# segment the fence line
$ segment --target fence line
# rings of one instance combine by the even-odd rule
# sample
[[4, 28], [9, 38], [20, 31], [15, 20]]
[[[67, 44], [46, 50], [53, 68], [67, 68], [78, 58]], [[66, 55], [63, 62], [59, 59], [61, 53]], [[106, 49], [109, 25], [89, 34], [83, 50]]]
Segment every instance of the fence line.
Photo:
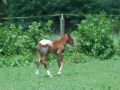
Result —
[[[51, 15], [46, 15], [34, 16], [29, 16], [17, 17], [4, 17], [0, 18], [1, 19], [23, 19], [36, 18], [46, 17], [50, 17], [61, 16], [61, 14], [55, 14]], [[63, 14], [64, 16], [68, 15], [66, 16], [82, 16], [78, 14]]]
[[55, 14], [57, 15], [46, 15], [36, 16], [32, 16], [20, 17], [6, 17], [0, 18], [1, 19], [25, 19], [36, 18], [47, 17], [51, 17], [60, 16], [60, 14]]
[[[4, 17], [0, 18], [0, 20], [4, 20], [17, 19], [33, 19], [38, 18], [51, 17], [56, 17], [56, 16], [60, 18], [59, 22], [60, 22], [58, 27], [60, 28], [58, 29], [53, 30], [58, 33], [62, 36], [63, 36], [66, 31], [67, 27], [66, 29], [66, 23], [64, 17], [67, 16], [80, 17], [82, 17], [86, 15], [84, 14], [52, 14], [54, 15], [50, 14], [52, 15], [46, 15], [34, 16], [30, 16], [16, 17]], [[112, 16], [113, 18], [116, 17], [120, 17], [120, 15], [109, 15], [107, 16]]]
[[[1, 19], [7, 20], [10, 19], [24, 19], [37, 18], [46, 17], [50, 17], [61, 16], [61, 14], [53, 14], [49, 15], [45, 15], [35, 16], [29, 16], [17, 17], [4, 17], [0, 18]], [[86, 16], [83, 14], [62, 14], [65, 16], [76, 16], [74, 17]], [[107, 16], [120, 17], [120, 15], [109, 15]]]

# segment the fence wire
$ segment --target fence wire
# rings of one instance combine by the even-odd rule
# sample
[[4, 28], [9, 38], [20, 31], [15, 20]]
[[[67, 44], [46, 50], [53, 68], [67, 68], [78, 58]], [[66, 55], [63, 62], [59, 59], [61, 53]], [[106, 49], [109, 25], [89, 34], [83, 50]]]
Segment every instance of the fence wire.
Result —
[[[54, 23], [52, 27], [54, 33], [59, 34], [60, 32], [60, 18], [62, 14], [53, 14], [49, 15], [44, 15], [34, 16], [30, 16], [16, 17], [1, 17], [0, 19], [0, 23], [7, 22], [5, 21], [9, 22], [13, 21], [12, 20], [17, 23], [22, 25], [22, 26], [26, 28], [28, 25], [29, 27], [30, 22], [33, 21], [37, 21], [38, 22], [43, 20], [44, 21], [45, 20], [52, 19]], [[77, 23], [78, 23], [83, 19], [85, 18], [85, 14], [73, 14], [67, 13], [69, 14], [63, 14], [63, 15], [65, 19], [65, 34], [67, 32], [71, 32], [75, 27]], [[116, 18], [117, 17], [120, 21], [120, 15], [108, 15], [108, 17], [111, 17]]]
[[[42, 18], [47, 17], [54, 17], [59, 16], [60, 18], [61, 14], [52, 14], [50, 15], [44, 15], [34, 16], [30, 16], [16, 17], [1, 17], [0, 19], [6, 19], [4, 20], [13, 19], [26, 19], [36, 18], [40, 18], [44, 17]], [[62, 14], [65, 16], [71, 16], [78, 17], [85, 16], [85, 14]], [[116, 17], [120, 17], [120, 15], [107, 15], [109, 16]]]

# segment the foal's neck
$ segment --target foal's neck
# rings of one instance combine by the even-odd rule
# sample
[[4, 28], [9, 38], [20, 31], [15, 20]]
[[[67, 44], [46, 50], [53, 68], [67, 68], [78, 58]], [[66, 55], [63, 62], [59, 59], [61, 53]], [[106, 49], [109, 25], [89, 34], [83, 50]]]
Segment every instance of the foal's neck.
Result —
[[61, 38], [61, 39], [54, 41], [54, 44], [57, 44], [66, 45], [68, 41], [68, 39], [64, 37]]

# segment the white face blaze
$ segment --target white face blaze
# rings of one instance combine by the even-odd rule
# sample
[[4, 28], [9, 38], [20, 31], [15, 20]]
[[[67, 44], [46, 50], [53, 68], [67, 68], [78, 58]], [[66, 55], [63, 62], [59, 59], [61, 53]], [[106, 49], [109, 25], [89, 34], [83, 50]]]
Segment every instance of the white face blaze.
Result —
[[39, 43], [43, 45], [48, 45], [52, 46], [52, 42], [53, 41], [44, 39], [39, 42]]

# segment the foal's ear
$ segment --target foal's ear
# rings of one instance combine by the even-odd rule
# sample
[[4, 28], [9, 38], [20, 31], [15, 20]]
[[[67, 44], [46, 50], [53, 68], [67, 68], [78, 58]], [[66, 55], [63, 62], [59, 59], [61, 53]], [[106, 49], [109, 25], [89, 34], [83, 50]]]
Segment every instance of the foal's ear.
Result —
[[70, 34], [68, 33], [67, 34], [67, 35], [70, 39]]

